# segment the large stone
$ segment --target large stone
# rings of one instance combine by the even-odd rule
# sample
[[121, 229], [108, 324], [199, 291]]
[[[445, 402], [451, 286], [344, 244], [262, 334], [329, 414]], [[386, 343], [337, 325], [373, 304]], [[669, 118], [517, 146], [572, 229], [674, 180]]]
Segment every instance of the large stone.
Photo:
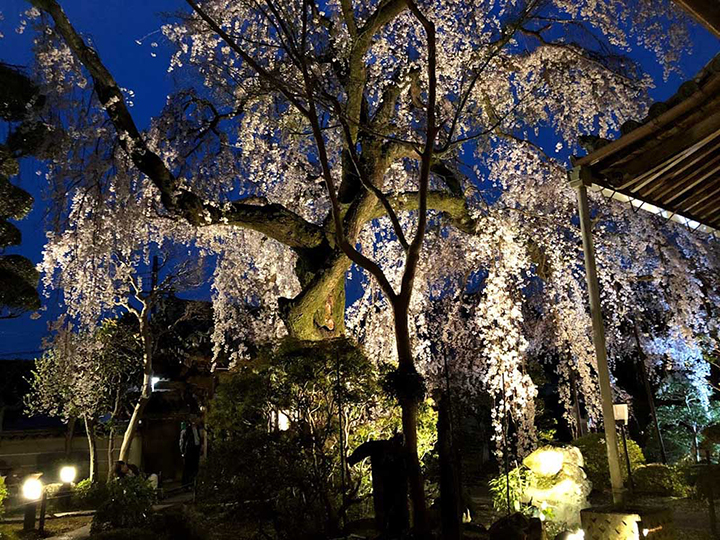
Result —
[[554, 529], [560, 530], [567, 529], [572, 530], [580, 527], [580, 511], [589, 505], [587, 498], [591, 491], [592, 486], [583, 469], [584, 461], [580, 450], [573, 446], [564, 446], [558, 447], [546, 446], [538, 449], [524, 459], [523, 463], [532, 473], [529, 484], [520, 498], [522, 502], [536, 507], [552, 524]]

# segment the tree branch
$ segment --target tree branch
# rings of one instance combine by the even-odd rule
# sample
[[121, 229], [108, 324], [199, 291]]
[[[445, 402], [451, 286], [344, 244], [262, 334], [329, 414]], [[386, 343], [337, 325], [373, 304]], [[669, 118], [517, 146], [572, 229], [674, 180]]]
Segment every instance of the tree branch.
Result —
[[[29, 0], [33, 5], [49, 14], [54, 21], [58, 32], [91, 75], [95, 91], [101, 104], [105, 109], [119, 136], [119, 142], [139, 170], [147, 176], [160, 191], [162, 204], [169, 212], [180, 215], [195, 226], [221, 225], [233, 225], [256, 230], [293, 248], [314, 248], [327, 240], [321, 228], [305, 220], [300, 216], [278, 204], [254, 205], [237, 201], [221, 207], [205, 201], [190, 191], [179, 188], [177, 180], [159, 156], [150, 150], [130, 114], [121, 91], [113, 77], [94, 50], [86, 45], [72, 25], [56, 0]], [[272, 81], [275, 77], [268, 75]]]
[[436, 95], [437, 89], [435, 25], [422, 13], [413, 0], [407, 0], [408, 6], [413, 14], [423, 26], [426, 33], [428, 53], [427, 71], [428, 75], [428, 92], [426, 122], [426, 139], [421, 161], [419, 185], [418, 224], [416, 232], [407, 252], [406, 261], [401, 283], [400, 297], [402, 302], [409, 302], [417, 267], [420, 252], [424, 238], [427, 224], [427, 202], [430, 172], [433, 158], [436, 131], [435, 118]]
[[[388, 199], [379, 187], [378, 187], [371, 181], [367, 177], [361, 166], [348, 124], [343, 120], [341, 120], [347, 146], [351, 160], [363, 187], [375, 195], [375, 196], [382, 205], [390, 220], [398, 240], [405, 251], [407, 251], [409, 247], [397, 215]], [[339, 103], [336, 104], [338, 110], [339, 116], [343, 116], [340, 110]]]
[[[377, 280], [383, 291], [391, 299], [396, 296], [394, 291], [379, 265], [361, 253], [349, 243], [345, 234], [342, 218], [342, 214], [329, 162], [328, 154], [318, 116], [314, 98], [314, 85], [306, 64], [303, 62], [302, 69], [308, 103], [308, 116], [316, 143], [324, 181], [331, 203], [332, 213], [338, 245], [348, 258], [371, 273]], [[307, 16], [304, 11], [303, 17]]]
[[308, 110], [289, 89], [286, 84], [260, 65], [257, 61], [248, 54], [193, 0], [185, 0], [188, 4], [229, 47], [234, 51], [260, 76], [267, 80], [285, 96], [303, 115], [307, 116]]

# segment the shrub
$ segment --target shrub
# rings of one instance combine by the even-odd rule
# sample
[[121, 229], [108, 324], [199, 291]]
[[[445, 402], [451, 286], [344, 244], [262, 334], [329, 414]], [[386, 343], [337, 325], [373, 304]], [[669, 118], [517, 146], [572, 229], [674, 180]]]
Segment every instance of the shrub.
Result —
[[151, 516], [150, 528], [155, 534], [154, 540], [162, 539], [175, 540], [175, 539], [192, 540], [202, 540], [205, 536], [199, 516], [192, 508], [185, 506], [173, 507], [163, 511], [155, 513]]
[[[274, 348], [260, 349], [253, 362], [224, 377], [209, 408], [208, 424], [212, 430], [212, 459], [205, 464], [199, 478], [200, 496], [206, 501], [234, 503], [258, 522], [258, 526], [271, 523], [279, 539], [296, 539], [338, 536], [344, 512], [351, 519], [371, 490], [367, 462], [352, 468], [349, 474], [343, 476], [340, 457], [342, 450], [347, 454], [366, 440], [387, 438], [402, 425], [399, 411], [380, 391], [380, 372], [350, 341], [342, 340], [314, 343], [285, 340]], [[426, 452], [434, 445], [424, 433], [434, 432], [435, 415], [428, 404], [419, 411], [419, 437]], [[287, 421], [280, 429], [277, 412], [282, 412]], [[340, 438], [341, 425], [344, 437]]]
[[135, 527], [145, 525], [149, 518], [155, 498], [155, 492], [145, 479], [141, 477], [128, 477], [106, 484], [107, 496], [97, 509], [93, 521], [92, 527], [93, 531], [124, 527]]
[[126, 529], [119, 529], [111, 530], [95, 533], [93, 534], [92, 538], [96, 540], [158, 540], [157, 535], [153, 532], [145, 529], [137, 528], [130, 528]]
[[679, 468], [662, 464], [654, 463], [652, 464], [642, 465], [633, 471], [633, 479], [636, 493], [643, 494], [661, 496], [675, 496], [682, 497], [687, 496], [690, 492], [690, 486], [686, 483], [683, 472]]
[[51, 513], [63, 512], [68, 511], [73, 509], [74, 495], [74, 489], [69, 486], [69, 485], [61, 483], [50, 483], [45, 485], [45, 493], [47, 497], [47, 511]]
[[[600, 490], [610, 488], [610, 479], [606, 445], [604, 433], [591, 433], [575, 440], [572, 444], [580, 449], [584, 459], [586, 473], [593, 485], [593, 489]], [[645, 458], [642, 451], [636, 442], [627, 438], [627, 448], [633, 472], [641, 465], [645, 464]], [[619, 436], [618, 441], [618, 449], [622, 476], [626, 481], [628, 474], [623, 444]]]
[[495, 478], [491, 479], [488, 483], [494, 508], [499, 512], [507, 512], [508, 500], [508, 485], [510, 490], [509, 499], [509, 503], [512, 511], [522, 511], [521, 500], [528, 487], [536, 481], [535, 477], [531, 470], [522, 466], [511, 469], [507, 475], [503, 473]]
[[186, 506], [170, 508], [152, 515], [145, 526], [106, 530], [93, 534], [92, 539], [97, 540], [202, 540], [206, 537], [202, 530], [197, 514]]
[[90, 479], [84, 479], [76, 484], [73, 491], [72, 504], [74, 508], [83, 509], [96, 508], [106, 501], [108, 494], [108, 488], [106, 483], [97, 481], [92, 483]]
[[4, 512], [4, 502], [8, 496], [8, 492], [5, 483], [5, 477], [0, 475], [0, 520], [3, 516]]

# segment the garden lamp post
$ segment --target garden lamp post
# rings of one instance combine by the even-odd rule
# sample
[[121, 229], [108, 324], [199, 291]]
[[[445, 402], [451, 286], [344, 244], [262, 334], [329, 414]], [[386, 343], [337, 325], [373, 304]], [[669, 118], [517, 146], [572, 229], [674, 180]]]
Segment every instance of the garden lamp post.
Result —
[[45, 493], [44, 486], [39, 477], [42, 473], [38, 473], [30, 476], [25, 480], [22, 486], [22, 495], [26, 500], [23, 527], [23, 531], [32, 531], [35, 527], [35, 521], [38, 501], [45, 498]]
[[77, 471], [76, 467], [72, 466], [63, 466], [60, 470], [59, 474], [61, 482], [66, 485], [72, 484], [75, 480], [77, 475]]
[[62, 484], [59, 489], [57, 494], [62, 508], [69, 509], [70, 505], [70, 498], [72, 494], [72, 486], [77, 476], [77, 470], [76, 466], [66, 465], [59, 470], [59, 477]]

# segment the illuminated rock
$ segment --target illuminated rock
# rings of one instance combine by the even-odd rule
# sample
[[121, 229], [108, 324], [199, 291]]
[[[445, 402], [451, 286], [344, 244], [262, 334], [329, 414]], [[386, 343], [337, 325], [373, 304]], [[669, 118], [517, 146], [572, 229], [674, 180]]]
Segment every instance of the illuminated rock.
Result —
[[522, 464], [533, 472], [529, 477], [529, 483], [521, 497], [521, 502], [537, 508], [539, 515], [560, 530], [580, 527], [580, 511], [589, 506], [587, 498], [593, 487], [583, 469], [584, 463], [582, 455], [578, 448], [572, 446], [556, 447], [546, 446], [536, 450], [524, 459]]

